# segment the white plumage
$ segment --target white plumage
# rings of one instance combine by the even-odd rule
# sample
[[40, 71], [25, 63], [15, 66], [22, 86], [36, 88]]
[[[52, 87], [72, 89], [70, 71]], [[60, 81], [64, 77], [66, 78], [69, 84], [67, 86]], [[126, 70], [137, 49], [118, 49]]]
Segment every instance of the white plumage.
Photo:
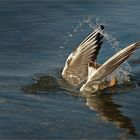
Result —
[[80, 89], [81, 92], [93, 92], [104, 89], [105, 88], [111, 86], [113, 86], [118, 83], [122, 83], [126, 79], [121, 79], [121, 77], [118, 70], [120, 65], [132, 54], [133, 54], [136, 49], [140, 46], [140, 42], [133, 43], [133, 44], [125, 48], [118, 52], [101, 65], [97, 64], [96, 61], [99, 51], [103, 42], [102, 41], [103, 36], [104, 26], [100, 26], [100, 27], [90, 34], [78, 47], [75, 51], [71, 53], [67, 59], [63, 70], [62, 73], [63, 78], [71, 85], [76, 86], [81, 85], [79, 84], [84, 83]]

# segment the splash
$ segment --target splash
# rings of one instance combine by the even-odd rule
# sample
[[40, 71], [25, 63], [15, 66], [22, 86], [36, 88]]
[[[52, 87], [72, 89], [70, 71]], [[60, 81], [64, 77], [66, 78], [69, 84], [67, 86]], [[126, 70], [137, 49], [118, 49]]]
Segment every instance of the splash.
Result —
[[[34, 93], [47, 92], [66, 90], [67, 91], [71, 94], [76, 93], [76, 94], [73, 95], [77, 95], [77, 91], [79, 92], [79, 90], [76, 90], [78, 89], [67, 84], [67, 82], [62, 78], [61, 74], [61, 70], [59, 69], [58, 71], [54, 71], [54, 73], [52, 74], [46, 74], [42, 76], [42, 75], [38, 77], [37, 78], [34, 83], [31, 84], [24, 87], [23, 90], [26, 92]], [[71, 40], [78, 34], [79, 36], [79, 32], [83, 32], [85, 30], [90, 30], [91, 33], [94, 30], [98, 30], [98, 28], [100, 25], [109, 26], [104, 22], [102, 21], [98, 18], [94, 16], [87, 16], [89, 17], [85, 17], [82, 21], [79, 21], [77, 25], [73, 27], [71, 32], [67, 32], [66, 35], [65, 41], [58, 47], [60, 48], [59, 55], [61, 57], [67, 56], [66, 57], [69, 55], [68, 48], [71, 44]], [[119, 82], [120, 84], [124, 82], [124, 81], [129, 82], [130, 82], [130, 77], [131, 67], [127, 61], [125, 61], [122, 65], [115, 70], [116, 74], [117, 72], [117, 77], [119, 78]], [[120, 50], [119, 45], [119, 41], [108, 32], [106, 30], [104, 31], [106, 32], [100, 33], [104, 35], [104, 40], [110, 47], [114, 49], [114, 52], [118, 52]], [[121, 84], [120, 86], [119, 84], [119, 92], [121, 92], [120, 89]], [[128, 87], [126, 86], [127, 87], [126, 89], [128, 89]], [[131, 84], [133, 85], [132, 82]], [[127, 90], [123, 90], [125, 91]], [[130, 88], [130, 85], [129, 86]]]
[[[62, 55], [63, 57], [62, 52], [63, 49], [63, 53], [67, 55], [68, 57], [69, 53], [67, 52], [66, 51], [69, 43], [70, 45], [71, 43], [71, 39], [75, 37], [76, 33], [83, 32], [83, 30], [87, 30], [87, 29], [91, 30], [91, 32], [94, 30], [98, 30], [98, 29], [101, 25], [108, 26], [105, 22], [101, 21], [100, 18], [99, 18], [95, 16], [86, 16], [88, 17], [84, 17], [82, 21], [79, 21], [77, 25], [73, 27], [72, 26], [72, 30], [71, 32], [67, 32], [66, 39], [60, 47], [61, 57]], [[120, 84], [124, 81], [130, 81], [130, 80], [129, 76], [131, 71], [131, 67], [129, 63], [126, 61], [117, 69], [118, 77], [120, 78], [119, 82]], [[110, 33], [105, 30], [105, 32], [99, 32], [104, 35], [104, 40], [107, 44], [113, 48], [115, 52], [118, 52], [120, 50], [119, 46], [119, 42], [116, 37], [113, 37]]]
[[67, 50], [68, 46], [70, 46], [72, 39], [76, 37], [75, 36], [78, 34], [79, 36], [79, 33], [83, 32], [83, 31], [88, 29], [92, 31], [97, 29], [100, 25], [105, 25], [105, 22], [100, 21], [99, 18], [98, 18], [94, 16], [88, 16], [84, 17], [82, 21], [78, 21], [78, 22], [74, 27], [73, 25], [71, 31], [66, 32], [65, 39], [61, 45], [59, 47], [59, 56], [61, 57], [65, 57], [65, 55], [69, 55], [68, 48]]

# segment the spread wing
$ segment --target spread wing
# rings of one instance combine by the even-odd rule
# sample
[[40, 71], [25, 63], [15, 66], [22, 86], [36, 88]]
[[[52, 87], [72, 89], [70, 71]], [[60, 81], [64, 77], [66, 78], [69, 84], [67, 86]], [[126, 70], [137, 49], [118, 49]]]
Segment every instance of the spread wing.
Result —
[[86, 86], [92, 85], [95, 81], [99, 81], [106, 77], [106, 76], [110, 74], [119, 66], [129, 57], [131, 56], [129, 55], [132, 55], [137, 48], [140, 47], [140, 42], [137, 42], [125, 48], [118, 52], [109, 59], [103, 64], [95, 71], [95, 68], [94, 71], [91, 76], [89, 76], [87, 81], [85, 85], [84, 84], [84, 88]]
[[102, 42], [104, 26], [100, 26], [100, 27], [90, 34], [79, 46], [75, 51], [70, 54], [66, 62], [65, 66], [63, 70], [62, 75], [70, 84], [75, 84], [73, 80], [77, 78], [78, 80], [76, 83], [78, 84], [86, 80], [88, 72], [88, 63], [91, 61], [95, 61], [99, 52], [100, 49], [103, 42]]
[[85, 65], [89, 65], [87, 64], [91, 61], [95, 61], [99, 52], [100, 49], [103, 42], [101, 41], [103, 37], [102, 32], [104, 28], [102, 25], [101, 27], [97, 29], [88, 36], [79, 46], [72, 54], [72, 58], [73, 58], [70, 65], [71, 67], [75, 66], [74, 67], [78, 65], [78, 66]]

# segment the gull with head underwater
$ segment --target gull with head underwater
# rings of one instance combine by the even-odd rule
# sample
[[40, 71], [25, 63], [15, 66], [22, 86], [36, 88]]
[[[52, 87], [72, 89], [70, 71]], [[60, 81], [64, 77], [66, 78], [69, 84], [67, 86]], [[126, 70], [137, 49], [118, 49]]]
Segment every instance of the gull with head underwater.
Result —
[[103, 42], [104, 33], [104, 27], [102, 24], [101, 26], [93, 31], [77, 48], [77, 49], [70, 54], [67, 59], [64, 67], [62, 72], [62, 76], [70, 85], [75, 86], [82, 85], [80, 89], [80, 92], [84, 93], [91, 93], [91, 94], [109, 87], [115, 86], [117, 84], [122, 83], [126, 80], [120, 78], [118, 69], [121, 64], [134, 53], [134, 52], [140, 45], [140, 41], [139, 41], [128, 46], [121, 50], [115, 54], [102, 64], [95, 63]]

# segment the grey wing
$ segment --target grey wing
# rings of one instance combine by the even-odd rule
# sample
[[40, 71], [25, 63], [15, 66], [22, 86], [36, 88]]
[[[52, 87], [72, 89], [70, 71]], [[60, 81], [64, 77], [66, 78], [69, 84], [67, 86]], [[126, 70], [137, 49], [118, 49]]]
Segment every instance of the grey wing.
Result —
[[104, 78], [108, 75], [110, 74], [120, 66], [125, 60], [131, 56], [138, 47], [140, 47], [140, 42], [137, 42], [123, 49], [114, 55], [109, 59], [102, 65], [97, 70], [88, 80], [89, 81], [96, 81], [100, 80]]
[[[67, 60], [64, 68], [62, 74], [64, 78], [68, 81], [71, 79], [73, 80], [75, 78], [79, 79], [77, 83], [79, 84], [85, 80], [86, 80], [88, 72], [88, 64], [90, 61], [94, 61], [96, 60], [100, 49], [103, 42], [102, 43], [103, 33], [104, 28], [105, 27], [101, 26], [89, 35], [79, 46], [73, 53], [71, 53]], [[71, 76], [71, 78], [68, 77]]]

